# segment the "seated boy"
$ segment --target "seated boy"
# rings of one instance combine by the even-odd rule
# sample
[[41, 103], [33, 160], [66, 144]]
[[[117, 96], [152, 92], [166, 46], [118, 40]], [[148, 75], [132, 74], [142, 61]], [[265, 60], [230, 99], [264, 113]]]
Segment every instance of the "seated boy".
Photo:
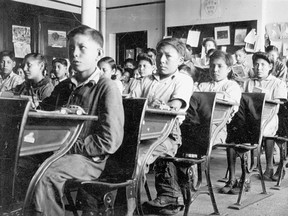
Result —
[[13, 70], [16, 64], [15, 59], [14, 53], [9, 51], [2, 51], [0, 54], [0, 93], [3, 92], [12, 90], [14, 88], [24, 82], [24, 79], [20, 76], [14, 73]]
[[[259, 92], [266, 93], [266, 99], [275, 100], [287, 100], [287, 92], [285, 83], [271, 74], [273, 67], [273, 62], [267, 53], [262, 52], [258, 52], [254, 54], [252, 59], [253, 61], [255, 77], [249, 80], [244, 83], [244, 92]], [[227, 155], [229, 174], [229, 179], [225, 186], [221, 189], [222, 193], [228, 193], [232, 194], [239, 193], [239, 188], [237, 184], [235, 173], [235, 153], [233, 149], [227, 148]], [[265, 145], [266, 163], [266, 170], [264, 173], [264, 180], [277, 179], [277, 175], [279, 175], [279, 172], [275, 174], [276, 176], [273, 176], [273, 150], [274, 142], [271, 140], [267, 140]], [[237, 120], [237, 125], [233, 125], [233, 130], [229, 136], [230, 138], [226, 142], [237, 142], [234, 140], [242, 129], [245, 122], [245, 116], [241, 116], [242, 112], [237, 114], [238, 122]], [[264, 135], [274, 136], [276, 134], [278, 127], [278, 116], [276, 115], [269, 123], [265, 128], [263, 134]], [[246, 184], [246, 189], [248, 190], [250, 186]]]
[[280, 79], [286, 82], [287, 74], [287, 69], [286, 65], [281, 62], [279, 58], [279, 53], [278, 48], [272, 45], [269, 46], [265, 48], [265, 52], [267, 53], [269, 57], [273, 62], [273, 68], [271, 74]]
[[97, 67], [97, 61], [101, 58], [103, 43], [103, 36], [97, 31], [87, 26], [82, 25], [74, 29], [68, 34], [69, 54], [70, 61], [73, 68], [76, 72], [75, 76], [72, 78], [76, 84], [76, 88], [72, 93], [68, 104], [79, 105], [90, 115], [97, 115], [100, 119], [96, 122], [86, 122], [77, 140], [69, 153], [53, 163], [47, 170], [37, 185], [35, 190], [34, 205], [36, 213], [40, 215], [65, 215], [64, 211], [63, 194], [65, 182], [70, 179], [89, 180], [98, 178], [104, 169], [107, 158], [116, 151], [121, 144], [123, 137], [124, 115], [121, 94], [112, 80], [100, 77], [100, 71]]
[[[163, 103], [167, 109], [177, 110], [181, 109], [186, 110], [188, 104], [193, 90], [193, 79], [184, 74], [181, 74], [178, 70], [178, 68], [183, 62], [186, 49], [184, 43], [177, 39], [173, 38], [168, 38], [160, 41], [157, 45], [157, 54], [156, 61], [157, 71], [156, 73], [143, 78], [140, 84], [129, 94], [133, 97], [144, 97], [148, 98], [148, 105], [155, 108], [163, 107]], [[178, 148], [181, 144], [181, 135], [179, 126], [179, 122], [176, 122], [172, 131], [168, 138], [156, 148], [151, 157], [149, 158], [147, 166], [155, 161], [159, 156], [174, 156], [176, 153]], [[176, 195], [172, 186], [165, 196], [157, 197], [156, 200], [151, 201], [152, 205], [161, 205], [163, 201], [166, 202], [164, 199], [168, 198], [167, 202], [178, 203], [177, 199], [182, 195], [178, 190]], [[157, 164], [155, 165], [160, 168], [155, 169], [161, 171], [156, 173], [155, 178], [157, 191], [159, 194], [157, 183], [159, 180], [165, 178], [163, 170], [170, 172], [174, 172], [170, 168], [171, 163], [165, 163]], [[146, 154], [150, 147], [150, 141], [140, 144], [138, 161], [139, 167], [145, 158]], [[144, 171], [147, 172], [148, 168]]]
[[[211, 55], [210, 60], [210, 65], [209, 69], [210, 75], [213, 81], [201, 83], [198, 87], [195, 88], [195, 91], [213, 92], [218, 92], [217, 97], [221, 99], [226, 99], [238, 103], [240, 102], [241, 94], [241, 90], [239, 86], [235, 81], [230, 80], [229, 81], [227, 77], [231, 69], [233, 62], [231, 55], [217, 50]], [[173, 188], [175, 194], [180, 194], [180, 188], [177, 181], [167, 181], [167, 177], [165, 178], [159, 179], [156, 186], [158, 194], [157, 195], [157, 199], [162, 201], [162, 203], [153, 201], [148, 202], [149, 205], [153, 207], [162, 208], [159, 213], [166, 214], [176, 214], [179, 209], [177, 207], [173, 209], [168, 205], [175, 204], [171, 200], [172, 194], [168, 194], [167, 191], [172, 190], [169, 188]], [[195, 111], [195, 107], [189, 106], [186, 117], [182, 125], [187, 121], [190, 126], [191, 122], [195, 122], [195, 126], [197, 123], [194, 118], [195, 116], [193, 113], [197, 112], [197, 108]], [[174, 164], [172, 164], [174, 172], [168, 175], [172, 175], [170, 178], [182, 180], [178, 177], [182, 175], [183, 170], [177, 169], [175, 168]], [[214, 143], [225, 142], [226, 136], [226, 129], [218, 134], [218, 139], [217, 137]], [[235, 106], [235, 110], [237, 110], [238, 106]], [[161, 171], [165, 173], [165, 170]], [[231, 113], [232, 118], [233, 113]], [[197, 146], [200, 148], [202, 146]], [[201, 149], [198, 150], [201, 152]]]
[[32, 96], [33, 106], [37, 107], [39, 102], [50, 96], [52, 91], [53, 91], [54, 87], [50, 79], [46, 76], [44, 76], [46, 70], [47, 64], [46, 58], [42, 55], [38, 53], [30, 53], [25, 56], [23, 61], [23, 65], [26, 78], [26, 81], [24, 82], [20, 85], [16, 86], [13, 90], [14, 93], [18, 95], [23, 95]]

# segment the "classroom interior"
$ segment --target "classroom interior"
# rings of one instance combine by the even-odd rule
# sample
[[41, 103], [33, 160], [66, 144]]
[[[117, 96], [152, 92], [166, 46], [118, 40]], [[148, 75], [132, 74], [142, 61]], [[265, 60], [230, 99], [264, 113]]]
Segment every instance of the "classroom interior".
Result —
[[[104, 37], [104, 54], [113, 58], [121, 66], [128, 57], [135, 60], [138, 54], [147, 48], [155, 48], [159, 41], [164, 38], [175, 37], [192, 46], [193, 54], [198, 54], [199, 59], [203, 51], [202, 42], [205, 38], [212, 37], [218, 42], [218, 48], [232, 54], [241, 47], [248, 49], [249, 60], [252, 64], [252, 54], [257, 51], [264, 51], [264, 47], [269, 43], [277, 47], [281, 57], [288, 57], [288, 17], [287, 13], [288, 5], [288, 0], [37, 0], [0, 0], [0, 50], [14, 50], [17, 64], [20, 65], [25, 54], [32, 52], [42, 53], [48, 59], [48, 72], [52, 69], [51, 61], [55, 58], [68, 58], [68, 50], [64, 39], [60, 43], [51, 41], [54, 33], [59, 37], [65, 37], [71, 29], [81, 24], [87, 25], [100, 31]], [[261, 197], [261, 185], [258, 177], [252, 177], [253, 188], [250, 192], [243, 194], [244, 206], [240, 208], [228, 208], [237, 202], [237, 196], [225, 195], [215, 192], [215, 196], [221, 215], [271, 216], [276, 215], [283, 216], [288, 214], [288, 179], [286, 175], [281, 184], [281, 189], [274, 189], [275, 182], [267, 182], [266, 186], [269, 195]], [[211, 180], [216, 192], [223, 184], [223, 179], [226, 173], [226, 152], [222, 149], [217, 149], [211, 153]], [[191, 205], [188, 215], [208, 215], [214, 212], [209, 195], [202, 195]], [[19, 27], [28, 30], [30, 37], [24, 41], [13, 40], [15, 34], [14, 30]], [[149, 172], [147, 177], [152, 196], [156, 196], [153, 172]], [[121, 205], [115, 208], [114, 216], [125, 214]], [[141, 194], [142, 200], [147, 200], [147, 193], [143, 188]], [[278, 153], [274, 160], [277, 165], [281, 160]], [[237, 162], [237, 175], [240, 175], [240, 162]], [[69, 211], [65, 211], [67, 216], [76, 215]], [[203, 189], [207, 189], [204, 176]], [[178, 216], [183, 215], [183, 210], [175, 215]], [[264, 155], [260, 158], [264, 162]]]

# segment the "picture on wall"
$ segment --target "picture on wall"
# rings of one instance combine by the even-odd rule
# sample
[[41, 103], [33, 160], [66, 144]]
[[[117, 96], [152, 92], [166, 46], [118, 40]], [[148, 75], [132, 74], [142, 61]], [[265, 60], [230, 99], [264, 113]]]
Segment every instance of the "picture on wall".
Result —
[[217, 45], [230, 45], [230, 27], [228, 26], [223, 26], [221, 27], [215, 27], [214, 29], [215, 39], [217, 43]]
[[246, 36], [247, 32], [247, 29], [245, 28], [243, 29], [235, 29], [234, 45], [237, 46], [241, 46], [245, 45], [245, 41], [244, 40]]
[[66, 31], [60, 31], [52, 30], [48, 30], [48, 46], [61, 48], [66, 47]]

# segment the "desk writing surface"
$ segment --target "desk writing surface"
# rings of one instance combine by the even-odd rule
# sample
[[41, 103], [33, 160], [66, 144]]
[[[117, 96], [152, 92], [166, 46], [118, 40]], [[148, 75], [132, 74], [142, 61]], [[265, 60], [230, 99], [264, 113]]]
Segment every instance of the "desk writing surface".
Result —
[[213, 116], [213, 122], [214, 124], [219, 123], [225, 120], [225, 118], [227, 114], [228, 111], [230, 115], [231, 109], [232, 107], [238, 104], [232, 101], [228, 101], [220, 99], [216, 99], [216, 101]]
[[169, 111], [165, 110], [153, 109], [147, 109], [145, 113], [145, 115], [142, 127], [141, 134], [141, 140], [153, 139], [157, 138], [163, 134], [169, 127], [174, 121], [177, 116], [184, 116], [186, 112]]
[[84, 121], [89, 120], [98, 121], [98, 116], [80, 115], [64, 114], [53, 112], [35, 112], [31, 111], [28, 115], [27, 123], [24, 128], [24, 133], [23, 140], [20, 152], [20, 156], [23, 156], [48, 152], [54, 151], [58, 149], [74, 136], [74, 132], [81, 126]]

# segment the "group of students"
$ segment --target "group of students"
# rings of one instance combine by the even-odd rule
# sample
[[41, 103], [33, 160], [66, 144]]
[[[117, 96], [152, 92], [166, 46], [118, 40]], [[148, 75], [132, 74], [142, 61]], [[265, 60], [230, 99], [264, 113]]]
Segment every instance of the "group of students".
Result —
[[[69, 58], [74, 75], [68, 79], [59, 78], [59, 83], [54, 89], [52, 84], [43, 74], [45, 67], [45, 62], [41, 54], [28, 54], [24, 59], [24, 69], [26, 76], [26, 81], [22, 83], [15, 78], [15, 88], [19, 92], [27, 91], [30, 96], [37, 95], [41, 101], [37, 107], [47, 110], [53, 110], [63, 105], [79, 105], [90, 115], [96, 115], [100, 118], [98, 122], [86, 122], [82, 131], [69, 153], [52, 164], [37, 184], [30, 215], [64, 215], [63, 193], [66, 182], [71, 179], [88, 180], [97, 179], [104, 169], [107, 158], [117, 150], [121, 144], [123, 137], [124, 116], [121, 93], [125, 93], [129, 97], [146, 97], [151, 108], [190, 112], [189, 102], [194, 91], [217, 92], [217, 97], [226, 100], [232, 101], [239, 105], [242, 92], [254, 92], [255, 88], [265, 90], [267, 99], [276, 100], [287, 100], [286, 83], [273, 75], [274, 67], [274, 62], [268, 53], [258, 52], [253, 55], [253, 76], [245, 81], [242, 86], [228, 76], [232, 73], [233, 60], [230, 54], [216, 49], [216, 43], [211, 38], [204, 43], [208, 54], [210, 46], [214, 47], [205, 60], [205, 64], [209, 63], [209, 80], [195, 80], [196, 77], [201, 77], [193, 72], [193, 61], [187, 60], [188, 52], [186, 45], [177, 38], [167, 38], [160, 41], [156, 47], [156, 54], [151, 51], [138, 56], [138, 71], [141, 76], [136, 76], [128, 82], [125, 90], [113, 76], [118, 76], [115, 61], [109, 57], [103, 57], [103, 37], [101, 33], [89, 27], [82, 25], [70, 31], [68, 35]], [[181, 125], [190, 120], [188, 114], [185, 120], [179, 118], [167, 139], [156, 148], [148, 160], [146, 172], [148, 172], [149, 165], [155, 162], [155, 184], [157, 192], [157, 198], [146, 203], [154, 213], [165, 214], [175, 214], [180, 210], [171, 208], [180, 204], [181, 191], [177, 179], [177, 169], [173, 163], [156, 160], [159, 156], [175, 156], [182, 143], [181, 134]], [[18, 188], [20, 192], [24, 181], [23, 178], [31, 177], [45, 158], [42, 154], [20, 158], [18, 172]], [[222, 193], [236, 193], [239, 186], [236, 182], [234, 152], [227, 151], [227, 157], [229, 165], [230, 179], [221, 190]], [[273, 155], [273, 143], [268, 143], [266, 148], [267, 164], [264, 176], [270, 179], [274, 176], [273, 165], [270, 159]], [[2, 79], [5, 80], [7, 71], [15, 66], [11, 56], [2, 54], [0, 66]], [[151, 145], [151, 141], [145, 141], [140, 144], [138, 160], [138, 168], [141, 166]], [[98, 210], [86, 200], [83, 209], [83, 216], [94, 214]], [[272, 136], [276, 133], [279, 119], [275, 118], [267, 130]], [[218, 135], [215, 143], [226, 142], [227, 131], [225, 127]], [[99, 196], [86, 196], [82, 199], [96, 199], [92, 202], [100, 204]], [[236, 104], [231, 115], [231, 120], [239, 108]], [[55, 68], [61, 67], [62, 62], [54, 61]], [[16, 77], [11, 71], [9, 77]], [[179, 68], [187, 68], [180, 72]], [[41, 86], [45, 84], [45, 88], [37, 88]], [[184, 62], [191, 66], [185, 67]]]

